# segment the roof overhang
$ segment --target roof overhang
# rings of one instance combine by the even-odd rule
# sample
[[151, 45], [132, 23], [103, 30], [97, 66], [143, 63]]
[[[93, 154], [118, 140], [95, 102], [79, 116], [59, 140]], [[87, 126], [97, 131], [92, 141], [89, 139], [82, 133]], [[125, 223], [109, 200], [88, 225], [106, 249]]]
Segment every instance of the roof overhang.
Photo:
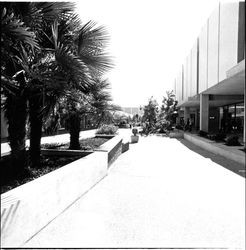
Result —
[[[245, 80], [245, 59], [238, 64], [227, 72], [227, 78], [224, 80], [202, 92], [201, 94], [208, 94], [209, 96], [209, 106], [214, 106], [214, 107], [227, 105], [240, 102], [244, 102]], [[199, 94], [192, 97], [189, 97], [188, 100], [178, 105], [180, 107], [199, 107], [200, 105], [200, 96]]]

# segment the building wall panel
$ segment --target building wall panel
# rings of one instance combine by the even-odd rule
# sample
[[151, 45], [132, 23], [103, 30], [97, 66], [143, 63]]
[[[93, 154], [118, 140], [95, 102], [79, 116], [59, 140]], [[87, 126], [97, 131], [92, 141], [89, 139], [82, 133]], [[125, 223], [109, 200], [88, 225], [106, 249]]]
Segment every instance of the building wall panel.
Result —
[[189, 67], [188, 62], [188, 58], [187, 56], [184, 62], [184, 101], [187, 101], [188, 100], [189, 92]]
[[181, 104], [183, 102], [182, 97], [182, 69], [180, 69], [180, 70], [177, 74], [175, 80], [175, 95], [176, 99], [178, 102], [178, 104]]
[[196, 42], [193, 47], [191, 51], [191, 96], [193, 96], [197, 94], [197, 42]]
[[238, 20], [239, 8], [239, 3], [224, 3], [226, 4], [221, 4], [220, 9], [220, 25], [219, 29], [220, 29], [219, 52], [219, 81], [225, 80], [226, 76], [226, 72], [237, 64], [238, 50], [238, 26], [239, 18]]
[[177, 77], [177, 82], [178, 96], [178, 103], [181, 103], [182, 101], [182, 69], [180, 69], [180, 70]]
[[208, 21], [208, 67], [207, 71], [208, 73], [207, 78], [207, 82], [208, 88], [218, 83], [218, 74], [219, 46], [219, 20], [220, 10], [219, 5], [213, 12], [209, 18]]
[[199, 38], [199, 93], [200, 93], [207, 89], [207, 55], [208, 57], [207, 48], [208, 43], [207, 38], [208, 25], [206, 22], [206, 24], [202, 29]]

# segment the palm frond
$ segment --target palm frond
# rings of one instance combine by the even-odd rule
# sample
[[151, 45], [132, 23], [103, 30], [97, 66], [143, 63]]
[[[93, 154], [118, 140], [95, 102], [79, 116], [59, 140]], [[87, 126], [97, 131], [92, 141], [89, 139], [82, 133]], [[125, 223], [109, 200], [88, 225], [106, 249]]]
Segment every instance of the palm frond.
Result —
[[16, 16], [14, 12], [11, 12], [9, 15], [6, 8], [2, 8], [1, 19], [1, 41], [4, 45], [4, 48], [11, 46], [18, 41], [30, 45], [32, 49], [37, 48], [39, 48], [37, 40], [34, 32], [30, 30], [30, 28], [26, 26], [24, 22]]
[[113, 67], [112, 58], [108, 56], [105, 51], [107, 44], [108, 46], [109, 38], [105, 26], [99, 26], [94, 22], [90, 21], [84, 25], [81, 29], [77, 40], [78, 46], [78, 53], [81, 59], [93, 70], [97, 70], [101, 74], [106, 72]]
[[1, 87], [4, 91], [4, 92], [9, 94], [14, 95], [18, 92], [19, 92], [20, 89], [17, 81], [11, 79], [6, 76], [2, 75], [1, 76]]
[[70, 52], [68, 48], [63, 47], [63, 45], [60, 45], [57, 49], [55, 55], [58, 64], [64, 71], [65, 78], [66, 78], [69, 83], [71, 83], [71, 87], [73, 87], [79, 89], [84, 92], [88, 92], [89, 89], [93, 82], [93, 80], [91, 77], [89, 69], [86, 65], [81, 59]]
[[35, 2], [35, 4], [36, 8], [41, 10], [44, 18], [47, 21], [54, 22], [52, 21], [58, 18], [64, 18], [64, 14], [68, 13], [73, 12], [75, 7], [75, 3], [71, 2]]

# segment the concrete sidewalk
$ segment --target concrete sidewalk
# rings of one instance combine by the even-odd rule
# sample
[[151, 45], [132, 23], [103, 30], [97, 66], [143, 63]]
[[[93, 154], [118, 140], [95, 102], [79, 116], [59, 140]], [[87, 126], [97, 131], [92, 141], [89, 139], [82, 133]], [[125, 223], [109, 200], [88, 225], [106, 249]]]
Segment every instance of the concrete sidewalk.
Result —
[[22, 247], [63, 248], [103, 248], [115, 247], [120, 248], [146, 248], [150, 247], [161, 248], [218, 248], [245, 249], [245, 179], [194, 152], [190, 150], [177, 140], [164, 137], [151, 136], [147, 137], [141, 137], [139, 143], [130, 145], [130, 150], [120, 156], [116, 162], [111, 166], [109, 175], [102, 181], [30, 240]]

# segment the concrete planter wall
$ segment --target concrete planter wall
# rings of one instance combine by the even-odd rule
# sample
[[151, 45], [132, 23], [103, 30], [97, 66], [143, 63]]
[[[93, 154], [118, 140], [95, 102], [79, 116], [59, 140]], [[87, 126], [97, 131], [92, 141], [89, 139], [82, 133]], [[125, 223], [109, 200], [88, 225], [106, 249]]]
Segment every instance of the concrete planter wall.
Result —
[[88, 155], [54, 171], [30, 182], [20, 186], [1, 195], [1, 247], [20, 247], [40, 231], [44, 227], [65, 210], [88, 191], [96, 184], [107, 175], [108, 167], [118, 156], [122, 151], [122, 140], [118, 135], [104, 144], [95, 152]]
[[83, 157], [88, 155], [94, 152], [90, 150], [86, 151], [78, 150], [67, 150], [51, 149], [41, 149], [41, 154], [44, 155], [51, 156], [51, 155], [55, 156], [53, 155], [60, 156], [79, 156]]
[[168, 136], [171, 138], [184, 138], [184, 132], [182, 131], [175, 131], [173, 132], [171, 131]]
[[114, 160], [118, 158], [118, 157], [122, 152], [122, 137], [120, 136], [115, 136], [115, 137], [105, 143], [98, 148], [94, 150], [97, 152], [108, 152], [108, 166], [110, 166], [114, 161]]
[[204, 149], [216, 154], [220, 155], [230, 160], [232, 160], [239, 163], [240, 164], [245, 164], [245, 153], [239, 150], [240, 146], [236, 146], [228, 148], [228, 146], [224, 145], [221, 143], [217, 143], [213, 141], [201, 137], [193, 134], [184, 133], [184, 139], [185, 139]]
[[139, 136], [138, 135], [134, 136], [136, 135], [131, 135], [131, 143], [137, 143], [139, 139]]

